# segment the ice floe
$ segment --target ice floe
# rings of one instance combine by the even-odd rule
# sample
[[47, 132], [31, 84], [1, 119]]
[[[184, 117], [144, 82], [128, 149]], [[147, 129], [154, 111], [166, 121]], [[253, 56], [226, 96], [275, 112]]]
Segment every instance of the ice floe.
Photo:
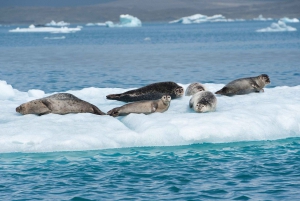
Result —
[[277, 32], [292, 31], [297, 31], [297, 29], [293, 27], [286, 25], [286, 23], [282, 21], [279, 20], [277, 23], [272, 23], [270, 27], [265, 28], [256, 30], [256, 32]]
[[106, 23], [88, 23], [84, 26], [106, 26]]
[[258, 21], [270, 21], [274, 19], [270, 18], [264, 18], [263, 15], [259, 15], [257, 18], [253, 18], [253, 20]]
[[44, 24], [47, 26], [62, 26], [60, 27], [64, 26], [68, 26], [71, 24], [63, 21], [55, 22], [53, 19], [50, 23]]
[[299, 23], [299, 19], [295, 18], [291, 18], [283, 17], [285, 18], [281, 18], [280, 21], [287, 23]]
[[168, 23], [173, 23], [190, 24], [198, 23], [211, 22], [227, 22], [240, 21], [244, 21], [244, 19], [228, 19], [224, 17], [224, 16], [220, 14], [211, 16], [208, 16], [200, 14], [195, 14], [190, 16], [184, 17], [183, 17], [177, 20], [171, 21]]
[[[266, 140], [281, 139], [300, 136], [300, 86], [289, 87], [285, 86], [280, 86], [273, 88], [265, 88], [265, 93], [255, 93], [230, 97], [224, 96], [216, 96], [218, 100], [217, 111], [209, 113], [195, 113], [188, 105], [190, 97], [186, 96], [171, 101], [170, 108], [164, 113], [154, 113], [149, 115], [139, 114], [131, 114], [127, 116], [114, 118], [110, 116], [101, 116], [90, 114], [72, 114], [62, 115], [50, 114], [41, 116], [33, 115], [21, 115], [15, 111], [16, 107], [25, 102], [51, 95], [37, 89], [32, 89], [27, 92], [23, 92], [15, 89], [4, 81], [0, 81], [0, 153], [11, 152], [41, 152], [64, 151], [94, 150], [98, 149], [149, 146], [165, 146], [184, 145], [207, 142], [212, 143], [221, 143], [241, 141]], [[105, 95], [124, 92], [130, 89], [114, 88], [95, 88], [91, 87], [80, 90], [66, 91], [95, 105], [105, 112], [115, 107], [118, 107], [126, 103], [106, 99]], [[225, 84], [205, 84], [209, 91], [215, 92]], [[179, 84], [186, 89], [189, 84]]]
[[111, 21], [109, 21], [105, 22], [106, 26], [109, 27], [141, 27], [142, 25], [141, 19], [140, 21], [137, 17], [135, 17], [127, 14], [125, 15], [120, 15], [120, 22], [116, 24]]
[[67, 27], [36, 27], [33, 25], [31, 25], [27, 28], [21, 28], [17, 27], [16, 29], [9, 30], [9, 32], [42, 32], [59, 33], [72, 33], [74, 32], [81, 31], [81, 29], [82, 27], [71, 28]]

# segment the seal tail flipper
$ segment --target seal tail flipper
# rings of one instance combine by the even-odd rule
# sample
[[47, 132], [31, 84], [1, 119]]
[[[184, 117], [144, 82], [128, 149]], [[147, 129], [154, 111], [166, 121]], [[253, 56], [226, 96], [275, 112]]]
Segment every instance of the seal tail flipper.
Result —
[[101, 115], [106, 115], [106, 113], [102, 112], [99, 108], [94, 105], [92, 105], [93, 111], [94, 114]]
[[106, 113], [109, 115], [115, 117], [119, 116], [119, 107], [115, 108], [114, 108]]
[[119, 100], [121, 95], [122, 94], [109, 94], [111, 95], [107, 95], [106, 98], [112, 100]]

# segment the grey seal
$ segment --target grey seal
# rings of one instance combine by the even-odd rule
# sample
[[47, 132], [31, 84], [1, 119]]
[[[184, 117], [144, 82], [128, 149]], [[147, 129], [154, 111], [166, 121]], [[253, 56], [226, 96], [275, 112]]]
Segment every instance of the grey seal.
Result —
[[68, 93], [59, 93], [44, 98], [33, 100], [29, 102], [22, 104], [18, 107], [16, 108], [16, 112], [23, 114], [23, 115], [28, 114], [33, 114], [42, 115], [52, 113], [57, 114], [80, 113], [90, 113], [100, 115], [105, 115], [105, 113], [103, 112], [98, 108], [96, 106], [89, 103], [80, 99], [73, 95]]
[[214, 93], [217, 94], [225, 95], [229, 96], [236, 95], [241, 95], [250, 93], [255, 92], [260, 92], [260, 91], [264, 92], [263, 88], [268, 84], [270, 83], [270, 81], [269, 76], [265, 74], [262, 74], [256, 77], [241, 78], [230, 82], [227, 84], [220, 90]]
[[190, 98], [189, 104], [190, 108], [192, 108], [197, 112], [201, 113], [214, 111], [216, 110], [217, 100], [215, 96], [212, 92], [206, 91], [201, 91], [196, 93]]
[[137, 89], [128, 91], [120, 94], [111, 94], [106, 96], [106, 98], [112, 100], [116, 100], [126, 102], [131, 102], [145, 100], [155, 100], [159, 99], [164, 95], [170, 95], [172, 99], [178, 98], [182, 96], [183, 96], [184, 91], [183, 87], [182, 87], [177, 84], [173, 82], [157, 82], [159, 83], [154, 83]]
[[160, 98], [162, 99], [147, 101], [139, 101], [131, 103], [129, 103], [120, 107], [115, 108], [107, 112], [107, 114], [113, 116], [113, 117], [127, 115], [131, 113], [136, 113], [141, 114], [139, 113], [148, 114], [156, 112], [162, 112], [160, 113], [167, 111], [170, 105], [171, 97], [172, 96], [166, 95], [165, 95]]
[[185, 92], [185, 96], [190, 96], [200, 91], [206, 91], [206, 90], [205, 86], [200, 83], [196, 82], [195, 83], [191, 83], [187, 88]]

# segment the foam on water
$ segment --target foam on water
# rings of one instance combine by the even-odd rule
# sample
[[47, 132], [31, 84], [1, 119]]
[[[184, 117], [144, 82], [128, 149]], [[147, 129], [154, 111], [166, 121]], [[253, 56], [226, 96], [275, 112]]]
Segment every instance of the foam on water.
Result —
[[[185, 145], [204, 142], [221, 143], [241, 141], [268, 140], [281, 139], [300, 136], [300, 86], [290, 87], [283, 86], [265, 89], [265, 93], [254, 93], [246, 95], [229, 97], [217, 95], [218, 103], [216, 112], [206, 113], [196, 113], [188, 107], [189, 97], [172, 100], [169, 110], [164, 113], [156, 113], [148, 115], [140, 114], [131, 114], [127, 116], [115, 118], [108, 116], [101, 116], [90, 114], [74, 114], [62, 115], [50, 114], [42, 116], [32, 115], [21, 115], [15, 111], [16, 107], [25, 102], [51, 95], [39, 90], [32, 89], [27, 92], [18, 91], [4, 81], [0, 81], [0, 88], [0, 153], [9, 152], [44, 152], [86, 150], [146, 146], [162, 146]], [[125, 103], [106, 99], [107, 94], [124, 92], [130, 89], [112, 88], [86, 88], [81, 90], [67, 92], [98, 106], [104, 113]], [[207, 88], [213, 92], [225, 86], [221, 84], [206, 84]], [[182, 87], [187, 88], [187, 83]]]
[[67, 38], [64, 36], [60, 36], [62, 37], [44, 37], [44, 39], [49, 40], [59, 40]]

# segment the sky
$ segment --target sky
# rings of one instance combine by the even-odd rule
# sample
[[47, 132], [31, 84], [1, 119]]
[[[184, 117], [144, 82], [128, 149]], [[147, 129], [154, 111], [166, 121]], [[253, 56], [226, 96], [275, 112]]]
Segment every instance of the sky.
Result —
[[109, 2], [114, 1], [116, 0], [0, 0], [0, 7], [21, 6], [44, 6], [61, 7], [80, 6], [97, 4]]

